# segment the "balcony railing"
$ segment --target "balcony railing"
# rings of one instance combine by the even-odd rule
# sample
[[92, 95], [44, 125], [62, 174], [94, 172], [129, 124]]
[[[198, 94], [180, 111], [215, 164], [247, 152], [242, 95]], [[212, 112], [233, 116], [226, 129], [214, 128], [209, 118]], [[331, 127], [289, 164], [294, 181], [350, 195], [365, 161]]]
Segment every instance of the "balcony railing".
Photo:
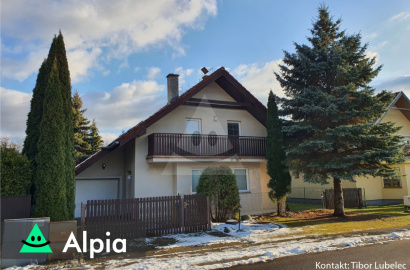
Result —
[[148, 157], [159, 156], [203, 156], [212, 157], [225, 156], [229, 157], [233, 156], [244, 157], [265, 157], [266, 153], [266, 137], [232, 136], [208, 135], [165, 134], [163, 133], [160, 134], [156, 133], [148, 136]]

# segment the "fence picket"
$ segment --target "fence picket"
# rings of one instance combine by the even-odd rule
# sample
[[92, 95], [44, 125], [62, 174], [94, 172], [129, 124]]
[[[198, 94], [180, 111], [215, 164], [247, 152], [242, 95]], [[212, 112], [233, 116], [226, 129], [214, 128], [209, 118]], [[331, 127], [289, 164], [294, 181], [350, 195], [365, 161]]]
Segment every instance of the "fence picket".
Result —
[[112, 238], [133, 238], [140, 237], [143, 232], [148, 236], [157, 236], [175, 233], [196, 232], [210, 229], [209, 198], [203, 195], [187, 195], [183, 198], [180, 196], [168, 196], [145, 198], [123, 199], [95, 200], [88, 200], [81, 215], [81, 230], [87, 230], [90, 238], [105, 238], [105, 232], [110, 231]]

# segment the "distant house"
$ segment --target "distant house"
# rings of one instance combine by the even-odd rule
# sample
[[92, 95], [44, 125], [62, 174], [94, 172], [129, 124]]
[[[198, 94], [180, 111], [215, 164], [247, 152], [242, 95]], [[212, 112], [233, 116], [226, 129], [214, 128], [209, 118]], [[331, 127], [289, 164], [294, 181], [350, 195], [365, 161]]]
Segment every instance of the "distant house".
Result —
[[[243, 214], [258, 214], [275, 211], [275, 207], [269, 198], [267, 184], [269, 178], [267, 174], [265, 153], [266, 141], [266, 107], [262, 104], [231, 75], [223, 67], [208, 76], [204, 76], [202, 81], [180, 96], [178, 90], [178, 75], [168, 74], [168, 100], [164, 100], [164, 107], [120, 136], [93, 156], [76, 166], [76, 206], [89, 200], [94, 199], [137, 198], [143, 197], [181, 195], [195, 193], [199, 177], [204, 169], [209, 166], [228, 166], [236, 174]], [[76, 216], [80, 215], [80, 207], [76, 207]]]
[[[343, 188], [363, 188], [362, 194], [368, 205], [377, 205], [395, 203], [403, 203], [403, 196], [410, 196], [410, 156], [407, 156], [405, 163], [390, 165], [398, 171], [401, 176], [388, 178], [376, 177], [361, 177], [356, 179], [356, 182], [351, 182], [346, 180], [342, 182]], [[387, 111], [377, 122], [393, 122], [398, 126], [402, 127], [398, 134], [403, 136], [406, 151], [410, 151], [410, 100], [403, 92], [399, 92], [389, 107]], [[307, 183], [303, 181], [303, 175], [293, 175], [292, 180], [292, 192], [289, 196], [290, 198], [300, 200], [300, 199], [318, 201], [321, 197], [323, 190], [332, 188], [332, 183], [325, 185]]]

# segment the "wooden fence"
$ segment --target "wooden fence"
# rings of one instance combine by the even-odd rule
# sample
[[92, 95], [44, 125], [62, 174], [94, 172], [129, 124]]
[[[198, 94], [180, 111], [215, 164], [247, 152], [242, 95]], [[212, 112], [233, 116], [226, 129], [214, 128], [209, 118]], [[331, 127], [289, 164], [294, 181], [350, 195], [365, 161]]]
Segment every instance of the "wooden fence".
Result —
[[5, 219], [31, 218], [31, 195], [24, 195], [22, 196], [10, 196], [2, 197], [0, 198], [1, 212], [1, 222]]
[[168, 234], [195, 232], [210, 230], [210, 205], [209, 198], [203, 195], [185, 195], [184, 197], [178, 196], [171, 196], [129, 199], [103, 200], [95, 200], [87, 201], [87, 204], [82, 205], [81, 218], [81, 231], [87, 231], [87, 238], [106, 238], [106, 232], [110, 231], [110, 237], [123, 238], [135, 238], [149, 236], [158, 236]]
[[[360, 188], [350, 188], [346, 189], [343, 189], [344, 205], [345, 207], [352, 208], [359, 207], [357, 208], [362, 208], [363, 206], [363, 202], [362, 189]], [[323, 202], [324, 208], [329, 209], [334, 209], [334, 190], [332, 189], [327, 189], [324, 191], [323, 198]]]

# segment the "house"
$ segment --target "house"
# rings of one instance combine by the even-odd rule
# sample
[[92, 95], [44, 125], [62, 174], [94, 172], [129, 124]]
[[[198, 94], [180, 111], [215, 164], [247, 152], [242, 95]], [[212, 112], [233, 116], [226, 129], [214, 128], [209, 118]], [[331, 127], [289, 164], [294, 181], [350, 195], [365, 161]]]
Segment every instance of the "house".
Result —
[[266, 107], [261, 103], [232, 76], [222, 67], [210, 75], [203, 77], [202, 81], [180, 96], [178, 90], [178, 75], [172, 74], [167, 75], [168, 91], [168, 103], [155, 113], [126, 132], [88, 159], [76, 166], [76, 217], [80, 215], [80, 204], [92, 199], [117, 199], [194, 194], [202, 170], [209, 166], [228, 166], [236, 174], [243, 214], [259, 214], [275, 211], [275, 206], [269, 198], [267, 184], [269, 178], [267, 174], [265, 153], [266, 141]]
[[[356, 182], [345, 180], [342, 183], [343, 188], [362, 188], [362, 194], [368, 205], [379, 205], [397, 203], [403, 203], [403, 196], [410, 196], [410, 106], [410, 100], [402, 91], [396, 94], [395, 98], [384, 115], [376, 123], [387, 122], [393, 122], [398, 126], [403, 127], [399, 130], [398, 134], [402, 136], [405, 144], [405, 151], [407, 151], [407, 158], [405, 163], [390, 165], [399, 172], [400, 177], [392, 177], [388, 178], [376, 177], [361, 177], [355, 178]], [[303, 182], [303, 175], [292, 175], [292, 193], [288, 195], [291, 200], [298, 201], [301, 199], [306, 201], [315, 202], [321, 201], [321, 197], [323, 190], [333, 188], [332, 183], [324, 185]]]

